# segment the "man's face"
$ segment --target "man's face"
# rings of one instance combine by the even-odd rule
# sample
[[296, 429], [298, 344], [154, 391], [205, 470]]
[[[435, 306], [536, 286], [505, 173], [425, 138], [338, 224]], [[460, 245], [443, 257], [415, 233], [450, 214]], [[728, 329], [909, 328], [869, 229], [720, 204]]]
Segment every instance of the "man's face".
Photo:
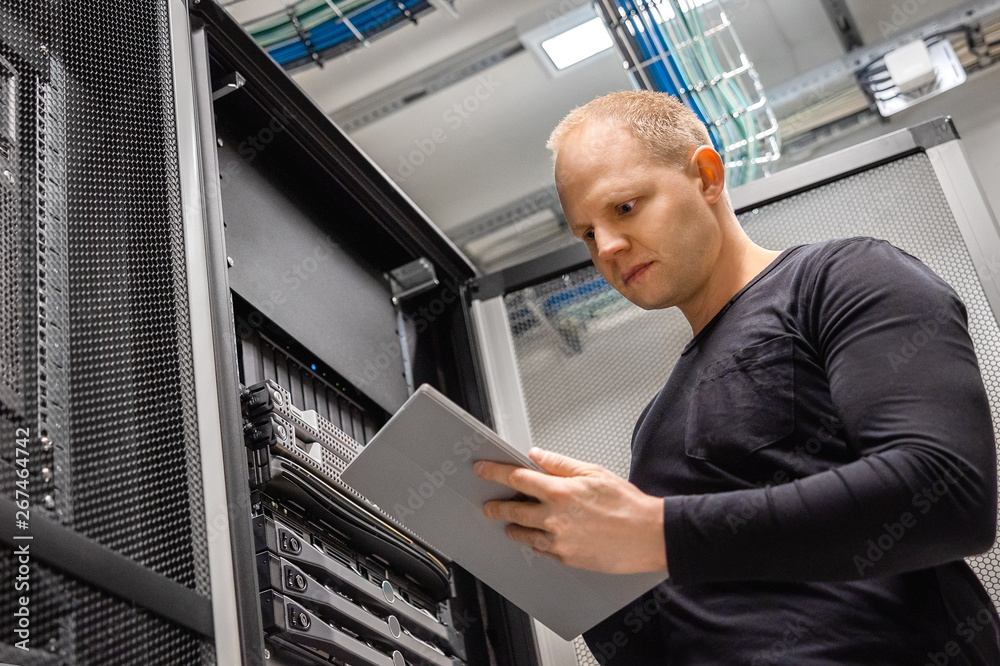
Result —
[[720, 253], [723, 232], [710, 207], [715, 200], [706, 194], [697, 164], [691, 163], [686, 170], [653, 161], [645, 146], [626, 129], [592, 122], [579, 127], [568, 137], [558, 153], [555, 169], [556, 182], [564, 212], [574, 235], [584, 240], [590, 250], [593, 262], [605, 279], [631, 302], [646, 310], [686, 304], [696, 298], [704, 287]]

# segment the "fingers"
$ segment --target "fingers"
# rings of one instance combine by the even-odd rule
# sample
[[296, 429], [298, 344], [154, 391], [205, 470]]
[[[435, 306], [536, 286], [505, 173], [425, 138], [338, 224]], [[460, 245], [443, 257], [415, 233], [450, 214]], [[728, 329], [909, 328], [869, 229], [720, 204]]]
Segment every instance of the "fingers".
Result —
[[529, 452], [529, 457], [551, 474], [565, 477], [576, 476], [597, 466], [560, 454], [534, 447]]
[[488, 518], [533, 528], [544, 529], [548, 510], [542, 505], [534, 502], [512, 501], [491, 501], [484, 505], [483, 512]]
[[508, 525], [505, 529], [506, 536], [516, 542], [528, 545], [532, 548], [535, 554], [547, 556], [559, 560], [559, 558], [550, 549], [553, 545], [553, 541], [552, 536], [545, 532], [536, 529], [528, 528], [517, 525]]
[[514, 501], [490, 501], [483, 506], [483, 513], [489, 518], [510, 523], [505, 528], [505, 535], [514, 541], [530, 546], [535, 554], [559, 559], [549, 550], [554, 544], [554, 535], [544, 530], [548, 523], [549, 514], [544, 506], [534, 502]]
[[501, 484], [535, 498], [542, 498], [547, 496], [556, 486], [558, 479], [554, 479], [543, 473], [521, 467], [486, 461], [479, 461], [474, 466], [474, 472], [481, 478]]
[[474, 467], [474, 472], [482, 478], [502, 484], [533, 497], [542, 497], [561, 487], [558, 480], [551, 477], [572, 477], [603, 469], [598, 466], [553, 452], [534, 447], [529, 453], [530, 457], [549, 473], [544, 474], [526, 468], [487, 461], [478, 461]]

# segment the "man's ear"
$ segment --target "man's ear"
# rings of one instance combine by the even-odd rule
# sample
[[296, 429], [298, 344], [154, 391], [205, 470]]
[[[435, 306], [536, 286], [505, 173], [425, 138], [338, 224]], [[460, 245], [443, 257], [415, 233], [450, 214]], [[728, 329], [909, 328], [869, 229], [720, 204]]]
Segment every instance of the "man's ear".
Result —
[[714, 148], [706, 145], [695, 149], [691, 159], [691, 164], [698, 172], [702, 185], [702, 190], [707, 202], [711, 205], [721, 198], [725, 190], [725, 171], [722, 158]]

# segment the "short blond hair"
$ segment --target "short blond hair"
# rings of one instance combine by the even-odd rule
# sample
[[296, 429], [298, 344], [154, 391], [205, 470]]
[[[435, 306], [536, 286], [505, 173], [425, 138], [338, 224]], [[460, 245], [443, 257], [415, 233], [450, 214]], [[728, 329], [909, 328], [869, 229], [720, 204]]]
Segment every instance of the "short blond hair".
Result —
[[684, 169], [694, 150], [703, 145], [712, 145], [707, 129], [695, 114], [677, 98], [669, 94], [645, 90], [628, 90], [609, 93], [573, 110], [553, 129], [546, 145], [555, 159], [566, 140], [573, 132], [588, 122], [604, 122], [627, 129], [649, 149], [652, 158]]

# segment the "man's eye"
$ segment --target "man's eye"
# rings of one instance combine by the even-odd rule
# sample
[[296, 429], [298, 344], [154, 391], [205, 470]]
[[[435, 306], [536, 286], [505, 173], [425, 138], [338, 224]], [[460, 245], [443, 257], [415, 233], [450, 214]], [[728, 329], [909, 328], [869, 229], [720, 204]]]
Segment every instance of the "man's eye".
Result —
[[635, 200], [631, 200], [617, 206], [616, 210], [619, 215], [627, 214], [633, 210], [635, 205]]
[[594, 240], [595, 236], [593, 230], [589, 230], [583, 234], [583, 239], [586, 240]]

